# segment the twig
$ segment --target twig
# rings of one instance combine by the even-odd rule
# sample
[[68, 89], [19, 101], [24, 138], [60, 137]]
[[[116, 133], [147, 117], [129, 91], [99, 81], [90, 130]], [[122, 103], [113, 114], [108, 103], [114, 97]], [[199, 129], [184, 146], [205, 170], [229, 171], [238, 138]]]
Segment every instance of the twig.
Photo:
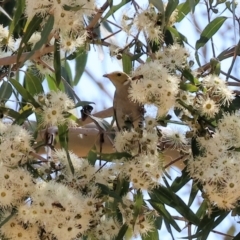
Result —
[[[31, 59], [35, 59], [40, 57], [41, 56], [54, 51], [54, 46], [49, 46], [51, 47], [46, 47], [35, 52], [30, 58]], [[15, 55], [11, 56], [2, 58], [0, 58], [0, 66], [7, 65], [11, 65], [16, 63], [17, 61], [17, 55]], [[20, 62], [24, 61], [29, 54], [31, 52], [25, 52], [27, 53], [23, 53], [20, 58], [19, 62]]]
[[165, 169], [172, 165], [178, 161], [182, 160], [182, 159], [188, 155], [189, 154], [184, 154], [186, 155], [183, 155], [175, 159], [169, 163], [164, 166], [163, 169]]
[[107, 0], [94, 16], [90, 23], [87, 27], [86, 29], [88, 30], [92, 30], [97, 24], [103, 13], [107, 8], [108, 8], [109, 4]]

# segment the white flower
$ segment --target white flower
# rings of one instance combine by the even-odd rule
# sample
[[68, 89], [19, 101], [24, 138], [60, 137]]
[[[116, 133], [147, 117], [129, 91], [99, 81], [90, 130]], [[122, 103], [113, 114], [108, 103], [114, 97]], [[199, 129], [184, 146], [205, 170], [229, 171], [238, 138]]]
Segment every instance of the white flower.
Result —
[[156, 57], [163, 66], [173, 71], [174, 70], [176, 70], [176, 68], [180, 68], [181, 69], [185, 67], [187, 63], [187, 58], [189, 57], [189, 53], [187, 49], [184, 47], [180, 45], [175, 43], [175, 44], [169, 46], [160, 51], [156, 52]]
[[212, 97], [217, 100], [219, 104], [225, 105], [229, 105], [232, 100], [234, 99], [235, 95], [231, 89], [227, 86], [226, 82], [217, 76], [215, 75], [208, 75], [203, 79], [202, 83], [207, 89], [209, 96]]
[[165, 114], [169, 111], [171, 107], [173, 107], [176, 101], [176, 96], [178, 92], [178, 88], [179, 78], [175, 76], [170, 74], [168, 69], [163, 66], [158, 60], [154, 61], [148, 62], [142, 65], [138, 68], [131, 74], [134, 76], [143, 76], [140, 80], [133, 81], [129, 90], [129, 97], [134, 101], [144, 104], [152, 104], [158, 107], [158, 116], [161, 116]]
[[219, 108], [217, 104], [216, 105], [215, 101], [209, 98], [205, 99], [202, 99], [201, 103], [200, 104], [200, 108], [201, 114], [206, 116], [210, 118], [212, 118], [219, 112]]
[[185, 135], [180, 129], [172, 128], [164, 128], [162, 129], [163, 137], [163, 141], [169, 146], [173, 148], [180, 149], [184, 149], [188, 144], [188, 140], [187, 140]]
[[26, 171], [23, 169], [19, 169], [21, 168], [14, 169], [8, 168], [1, 164], [0, 167], [1, 167], [0, 178], [0, 206], [4, 208], [10, 206], [16, 206], [20, 204], [23, 199], [29, 197], [32, 192], [34, 191], [34, 187], [31, 175]]
[[18, 166], [19, 164], [23, 164], [27, 162], [29, 157], [29, 153], [33, 150], [30, 144], [31, 139], [32, 141], [32, 136], [24, 129], [20, 126], [16, 125], [11, 125], [7, 123], [1, 123], [0, 130], [1, 128], [0, 145], [0, 154], [1, 152], [0, 162], [3, 162], [4, 164], [5, 165], [13, 167], [14, 166]]
[[74, 107], [74, 103], [64, 92], [56, 91], [58, 92], [51, 91], [51, 92], [45, 95], [43, 94], [39, 94], [35, 96], [34, 97], [37, 102], [41, 105], [43, 110], [39, 108], [35, 110], [41, 117], [42, 124], [45, 126], [55, 126], [63, 124], [67, 124], [69, 126], [76, 126], [76, 124], [72, 119], [68, 118], [67, 114], [69, 110], [70, 110]]

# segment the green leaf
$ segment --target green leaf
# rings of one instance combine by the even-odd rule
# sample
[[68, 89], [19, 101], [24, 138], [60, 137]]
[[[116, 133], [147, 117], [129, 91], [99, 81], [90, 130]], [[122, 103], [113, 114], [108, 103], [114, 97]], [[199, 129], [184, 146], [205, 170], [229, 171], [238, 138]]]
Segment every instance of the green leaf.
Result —
[[240, 231], [238, 234], [234, 236], [235, 237], [231, 239], [233, 240], [239, 240], [240, 238]]
[[167, 6], [166, 5], [165, 16], [165, 20], [168, 24], [169, 18], [170, 20], [171, 15], [177, 7], [179, 3], [179, 1], [177, 0], [169, 0]]
[[10, 79], [9, 81], [14, 87], [17, 91], [26, 101], [30, 103], [36, 108], [40, 107], [40, 106], [36, 101], [32, 95], [32, 94], [27, 91], [19, 82], [14, 79]]
[[123, 52], [122, 57], [123, 71], [128, 74], [130, 74], [132, 70], [132, 62], [131, 58], [126, 54], [124, 53]]
[[195, 58], [197, 62], [198, 66], [202, 66], [201, 65], [199, 57], [198, 51], [195, 51]]
[[152, 207], [156, 210], [157, 210], [160, 215], [163, 216], [164, 219], [170, 224], [179, 232], [181, 232], [181, 230], [175, 221], [172, 217], [171, 215], [166, 209], [162, 203], [158, 202], [156, 202], [150, 199], [150, 200], [147, 201], [152, 205]]
[[184, 35], [177, 31], [177, 29], [173, 27], [168, 26], [166, 29], [176, 38], [176, 40], [182, 44], [184, 43], [182, 42], [188, 43], [188, 41], [186, 37]]
[[[70, 99], [74, 100], [75, 98], [75, 96], [72, 84], [73, 83], [71, 79], [71, 71], [67, 71], [67, 69], [63, 66], [61, 66], [61, 75], [63, 76], [60, 78], [65, 80], [62, 80], [62, 84], [60, 84], [60, 88], [61, 86], [65, 86], [64, 87], [62, 91], [66, 93]], [[69, 65], [65, 64], [66, 67]], [[70, 73], [70, 77], [69, 75]]]
[[[218, 218], [222, 219], [223, 217], [228, 215], [230, 213], [227, 211], [222, 210], [215, 208], [217, 209], [213, 209], [212, 214], [210, 216], [207, 214], [203, 217], [197, 226], [198, 226], [196, 233], [202, 232], [205, 234], [203, 235], [209, 234], [209, 233], [212, 229], [216, 227], [215, 222], [215, 218], [217, 222], [219, 222]], [[206, 239], [208, 238], [203, 238]]]
[[20, 114], [16, 111], [13, 110], [9, 108], [3, 107], [0, 106], [0, 112], [3, 113], [3, 114], [8, 116], [14, 119], [18, 118]]
[[199, 190], [197, 186], [198, 185], [193, 182], [192, 185], [191, 191], [189, 197], [188, 206], [190, 207], [195, 199]]
[[65, 150], [69, 166], [70, 169], [72, 174], [74, 174], [74, 167], [72, 163], [68, 149], [68, 129], [67, 125], [59, 125], [58, 128], [58, 136], [61, 147]]
[[26, 88], [32, 95], [33, 97], [36, 94], [43, 93], [44, 91], [42, 84], [42, 80], [41, 80], [29, 70], [25, 72], [25, 78]]
[[160, 230], [162, 226], [162, 218], [163, 220], [162, 216], [158, 216], [156, 217], [155, 218], [154, 224], [157, 230], [158, 228]]
[[3, 81], [1, 86], [0, 89], [0, 99], [1, 103], [3, 100], [4, 102], [8, 100], [11, 96], [13, 91], [12, 86], [9, 82], [5, 81]]
[[129, 2], [131, 2], [131, 0], [122, 0], [119, 4], [115, 5], [114, 4], [111, 8], [110, 6], [110, 9], [106, 14], [101, 21], [102, 22], [104, 22], [108, 17], [112, 15], [123, 6]]
[[182, 75], [194, 85], [198, 84], [199, 83], [198, 79], [193, 76], [190, 70], [186, 69], [185, 69], [182, 71]]
[[[168, 205], [173, 208], [177, 211], [184, 217], [194, 224], [197, 225], [199, 224], [199, 219], [192, 211], [184, 202], [180, 197], [173, 192], [171, 188], [167, 188], [163, 186], [159, 186], [159, 187], [153, 190], [153, 193], [148, 193], [155, 202], [156, 197], [163, 203]], [[165, 200], [166, 198], [167, 200], [167, 201]], [[153, 194], [154, 192], [154, 196]]]
[[197, 40], [195, 48], [197, 50], [201, 47], [205, 45], [209, 40], [219, 29], [225, 21], [227, 18], [228, 17], [221, 16], [216, 18], [208, 24], [202, 32], [199, 40]]
[[122, 198], [107, 186], [103, 184], [99, 183], [96, 183], [96, 184], [101, 191], [101, 193], [107, 196], [109, 196], [115, 199], [116, 201], [121, 202], [122, 200]]
[[20, 58], [20, 57], [26, 46], [28, 41], [34, 32], [39, 28], [42, 21], [43, 20], [41, 16], [35, 15], [31, 20], [27, 27], [27, 28], [23, 36], [18, 49], [17, 60], [18, 63]]
[[26, 120], [33, 112], [32, 109], [28, 109], [20, 113], [19, 115], [15, 120], [13, 123], [14, 124], [22, 125]]
[[71, 86], [73, 87], [73, 83], [72, 85], [73, 81], [72, 70], [70, 65], [68, 61], [65, 59], [65, 60], [62, 65], [63, 65], [62, 68], [62, 70], [64, 70], [62, 74], [64, 78], [66, 78], [65, 74], [66, 76], [67, 74], [67, 78], [70, 80], [68, 81]]
[[192, 13], [194, 13], [196, 4], [195, 1], [196, 0], [189, 0], [189, 5]]
[[[165, 13], [163, 1], [161, 0], [149, 0], [149, 4], [150, 3], [155, 7], [157, 8], [160, 13], [164, 14]], [[163, 19], [165, 19], [164, 17]]]
[[143, 196], [142, 192], [139, 190], [138, 190], [136, 195], [134, 197], [134, 209], [133, 213], [134, 211], [133, 218], [133, 225], [135, 224], [136, 220], [140, 213], [144, 203]]
[[198, 87], [194, 85], [189, 83], [185, 83], [181, 82], [180, 85], [180, 89], [185, 90], [183, 91], [196, 92], [200, 89]]
[[[229, 213], [230, 212], [225, 211], [221, 211], [219, 215], [219, 216], [216, 217], [216, 221], [214, 216], [209, 216], [204, 217], [200, 223], [203, 227], [201, 230], [200, 232], [198, 227], [196, 235], [200, 233], [201, 239], [208, 239], [208, 236], [213, 229], [217, 226], [226, 218]], [[204, 219], [205, 220], [205, 224], [203, 226], [202, 224]], [[207, 221], [206, 218], [206, 217], [209, 219]]]
[[61, 72], [61, 65], [60, 48], [60, 44], [59, 40], [55, 39], [54, 46], [54, 65], [55, 75], [56, 85], [59, 86], [60, 84], [62, 79], [60, 78], [62, 77]]
[[196, 6], [199, 2], [201, 0], [195, 0], [193, 5], [193, 1], [189, 0], [188, 0], [183, 3], [179, 4], [177, 8], [178, 9], [178, 13], [177, 20], [175, 21], [179, 22], [183, 20], [182, 19], [186, 17], [186, 15], [188, 15], [190, 11], [194, 12], [195, 5]]
[[88, 154], [87, 158], [89, 162], [92, 166], [94, 166], [97, 160], [97, 156], [96, 147], [95, 144], [92, 149], [88, 152]]
[[21, 19], [23, 12], [24, 14], [25, 4], [25, 0], [19, 0], [17, 1], [16, 2], [16, 6], [13, 18], [11, 22], [11, 24], [9, 28], [9, 37], [11, 36], [16, 26], [20, 20], [20, 17]]
[[52, 15], [50, 15], [47, 20], [42, 30], [41, 31], [41, 37], [39, 41], [37, 42], [32, 50], [26, 57], [24, 60], [25, 61], [31, 57], [35, 52], [35, 51], [39, 50], [42, 46], [48, 42], [48, 38], [53, 28], [54, 22], [54, 16]]
[[203, 201], [200, 206], [196, 213], [196, 216], [200, 219], [204, 216], [205, 216], [207, 208], [208, 208], [208, 204], [206, 200], [203, 200]]
[[182, 187], [186, 185], [186, 183], [190, 181], [189, 173], [187, 171], [185, 167], [182, 171], [182, 175], [178, 177], [176, 177], [171, 186], [172, 191], [175, 192], [179, 191]]
[[129, 226], [125, 223], [126, 224], [123, 224], [118, 234], [115, 238], [114, 240], [120, 240], [124, 239], [124, 237], [127, 231], [128, 227]]
[[59, 90], [58, 89], [57, 85], [56, 87], [56, 82], [54, 77], [50, 75], [46, 75], [46, 77], [49, 89], [55, 91]]
[[78, 84], [85, 69], [87, 62], [88, 56], [88, 52], [84, 50], [80, 50], [79, 53], [76, 58], [75, 69], [75, 74], [76, 72], [73, 82], [75, 87]]

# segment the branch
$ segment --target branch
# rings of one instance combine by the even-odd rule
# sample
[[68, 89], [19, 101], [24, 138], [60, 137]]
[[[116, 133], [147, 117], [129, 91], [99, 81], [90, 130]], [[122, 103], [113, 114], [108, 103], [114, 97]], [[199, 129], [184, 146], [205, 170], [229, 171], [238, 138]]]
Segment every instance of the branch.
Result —
[[[31, 59], [35, 59], [41, 57], [41, 56], [54, 51], [54, 46], [49, 46], [51, 47], [46, 47], [35, 52], [30, 58]], [[16, 63], [17, 61], [17, 55], [13, 55], [8, 57], [0, 58], [0, 66], [7, 65], [11, 65]], [[30, 52], [26, 52], [21, 55], [19, 62], [21, 62], [25, 61]]]
[[90, 23], [86, 29], [88, 30], [92, 30], [97, 24], [103, 13], [107, 8], [109, 5], [108, 1], [107, 0], [94, 16]]

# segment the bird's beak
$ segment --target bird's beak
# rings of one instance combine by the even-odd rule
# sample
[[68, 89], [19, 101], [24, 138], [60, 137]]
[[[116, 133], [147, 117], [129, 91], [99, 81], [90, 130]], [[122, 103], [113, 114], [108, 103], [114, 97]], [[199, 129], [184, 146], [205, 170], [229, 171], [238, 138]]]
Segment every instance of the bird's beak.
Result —
[[103, 77], [107, 77], [108, 79], [109, 74], [104, 74]]

